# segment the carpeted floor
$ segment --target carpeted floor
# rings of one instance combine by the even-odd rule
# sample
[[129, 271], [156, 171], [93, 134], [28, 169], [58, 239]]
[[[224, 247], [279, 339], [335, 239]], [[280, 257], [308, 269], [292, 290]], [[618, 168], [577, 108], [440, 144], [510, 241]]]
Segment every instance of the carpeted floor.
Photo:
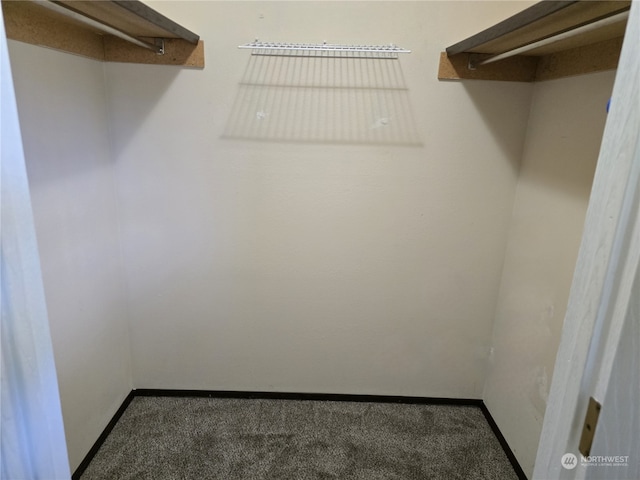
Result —
[[135, 397], [81, 477], [82, 480], [163, 479], [278, 480], [339, 480], [517, 479], [515, 472], [480, 409], [472, 406], [418, 405], [348, 402], [158, 397]]

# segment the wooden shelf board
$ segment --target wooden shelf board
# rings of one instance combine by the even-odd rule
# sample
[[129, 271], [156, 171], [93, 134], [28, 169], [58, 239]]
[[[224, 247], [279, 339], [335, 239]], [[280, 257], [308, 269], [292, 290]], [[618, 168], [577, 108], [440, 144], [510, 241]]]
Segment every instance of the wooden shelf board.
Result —
[[445, 51], [441, 53], [438, 75], [439, 80], [486, 80], [527, 82], [542, 81], [609, 70], [616, 69], [620, 54], [623, 37], [618, 37], [593, 44], [578, 47], [542, 56], [514, 56], [501, 61], [481, 66], [474, 70], [468, 69], [468, 59], [471, 54], [463, 53], [449, 57]]
[[96, 32], [73, 20], [50, 11], [39, 7], [34, 2], [2, 1], [2, 7], [6, 33], [7, 38], [35, 45], [42, 46], [99, 60], [104, 60], [104, 49], [102, 37]]
[[438, 75], [438, 79], [443, 80], [458, 80], [462, 79], [473, 80], [490, 80], [520, 82], [534, 82], [538, 61], [537, 57], [517, 56], [506, 59], [501, 62], [492, 63], [477, 69], [468, 69], [469, 53], [462, 53], [452, 56], [448, 56], [446, 52], [441, 52]]
[[196, 34], [188, 30], [140, 2], [136, 1], [110, 1], [102, 0], [98, 1], [84, 0], [60, 0], [55, 2], [67, 8], [104, 23], [135, 37], [182, 38], [196, 45], [199, 38]]
[[623, 37], [625, 33], [626, 21], [621, 21], [614, 24], [597, 29], [584, 34], [578, 35], [556, 42], [552, 44], [528, 51], [525, 55], [543, 56], [564, 51], [575, 48], [589, 45], [616, 38]]
[[446, 51], [449, 56], [453, 56], [461, 53], [468, 52], [477, 47], [501, 38], [506, 36], [528, 24], [538, 21], [563, 9], [568, 7], [577, 2], [577, 0], [558, 0], [554, 1], [545, 1], [539, 2], [528, 8], [474, 35], [447, 47]]
[[618, 37], [593, 44], [553, 53], [539, 57], [535, 81], [541, 81], [609, 70], [613, 70], [617, 68], [623, 41], [623, 37]]
[[105, 61], [110, 62], [132, 63], [160, 65], [171, 65], [187, 67], [204, 68], [205, 63], [204, 56], [204, 43], [201, 39], [196, 46], [181, 39], [165, 39], [165, 51], [164, 55], [158, 55], [151, 51], [133, 46], [124, 40], [113, 36], [104, 36], [104, 49]]
[[[501, 53], [533, 42], [593, 21], [597, 19], [615, 14], [629, 9], [631, 0], [581, 1], [551, 1], [547, 0], [538, 3], [500, 23], [449, 47], [445, 50], [450, 56], [464, 52], [495, 54]], [[547, 12], [553, 6], [555, 10]], [[558, 52], [563, 48], [558, 47]]]
[[[586, 0], [568, 1], [544, 0], [499, 23], [447, 48], [446, 53], [440, 57], [439, 79], [477, 79], [515, 81], [535, 81], [576, 75], [616, 68], [626, 27], [626, 19], [594, 30], [530, 50], [522, 55], [479, 66], [473, 70], [468, 68], [469, 54], [477, 54], [489, 56], [504, 53], [520, 47], [628, 10], [631, 0]], [[528, 62], [522, 58], [530, 58]]]
[[90, 17], [98, 18], [105, 22], [104, 12], [111, 12], [111, 17], [120, 16], [125, 20], [109, 20], [122, 27], [128, 22], [131, 26], [126, 33], [151, 43], [156, 36], [165, 39], [165, 54], [161, 55], [102, 32], [73, 19], [39, 6], [36, 2], [2, 0], [2, 6], [7, 38], [83, 56], [102, 61], [136, 63], [163, 65], [179, 65], [187, 67], [204, 68], [204, 44], [201, 39], [194, 44], [161, 27], [148, 27], [153, 24], [133, 14], [129, 14], [113, 2], [107, 1], [71, 1], [73, 5], [80, 4], [91, 13]]

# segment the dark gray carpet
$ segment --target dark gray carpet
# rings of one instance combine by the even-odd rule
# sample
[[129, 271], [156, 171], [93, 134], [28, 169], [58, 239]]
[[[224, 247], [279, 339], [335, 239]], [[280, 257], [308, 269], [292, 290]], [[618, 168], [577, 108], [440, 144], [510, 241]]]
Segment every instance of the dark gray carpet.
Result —
[[135, 397], [82, 476], [82, 480], [152, 479], [293, 480], [350, 480], [517, 479], [515, 472], [479, 408], [472, 406], [456, 406], [304, 401], [156, 397]]

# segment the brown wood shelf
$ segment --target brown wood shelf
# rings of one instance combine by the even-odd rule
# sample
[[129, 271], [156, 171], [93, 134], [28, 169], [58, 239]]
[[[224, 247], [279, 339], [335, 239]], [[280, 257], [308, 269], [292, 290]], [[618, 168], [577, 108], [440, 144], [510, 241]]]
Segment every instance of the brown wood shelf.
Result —
[[[1, 0], [7, 37], [14, 40], [47, 47], [103, 61], [186, 66], [204, 68], [204, 44], [198, 35], [137, 0], [64, 0], [48, 2], [38, 2], [19, 0]], [[153, 45], [158, 41], [164, 42], [164, 55], [129, 42], [95, 27], [93, 22], [105, 25], [115, 33], [122, 33], [144, 44]], [[93, 24], [89, 25], [75, 18], [70, 18], [63, 13], [68, 10], [72, 15], [90, 19]], [[51, 11], [51, 4], [59, 11]]]
[[631, 0], [608, 0], [604, 1], [582, 0], [543, 0], [501, 22], [450, 46], [441, 54], [438, 78], [442, 80], [467, 79], [477, 79], [531, 82], [612, 69], [616, 69], [627, 20], [621, 19], [608, 25], [530, 50], [525, 53], [474, 68], [469, 67], [470, 60], [483, 59], [519, 48], [628, 11], [631, 4]]

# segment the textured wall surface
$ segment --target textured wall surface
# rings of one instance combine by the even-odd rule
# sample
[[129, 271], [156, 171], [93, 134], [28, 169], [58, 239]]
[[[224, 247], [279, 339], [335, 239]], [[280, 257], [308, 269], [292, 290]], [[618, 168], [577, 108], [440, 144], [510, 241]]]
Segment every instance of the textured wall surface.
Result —
[[[527, 473], [531, 472], [589, 192], [614, 72], [529, 85], [497, 82], [437, 82], [437, 56], [444, 47], [524, 8], [521, 2], [159, 2], [149, 4], [203, 36], [208, 64], [204, 70], [96, 62], [10, 41], [10, 45], [72, 468], [77, 465], [133, 385], [140, 388], [188, 388], [384, 394], [484, 398]], [[236, 47], [256, 39], [267, 41], [360, 44], [395, 44], [413, 50], [397, 60], [257, 58]]]
[[114, 185], [113, 163], [110, 154], [103, 64], [98, 62], [17, 42], [9, 42], [9, 46], [39, 247], [71, 469], [75, 469], [116, 411], [131, 389], [129, 342]]
[[[419, 395], [481, 398], [495, 306], [532, 88], [526, 84], [437, 82], [436, 73], [439, 51], [449, 43], [521, 7], [517, 5], [435, 2], [161, 2], [154, 5], [205, 38], [208, 64], [203, 71], [122, 64], [106, 65], [119, 193], [122, 237], [129, 289], [134, 382], [140, 388], [188, 388]], [[397, 60], [333, 59], [331, 63], [309, 61], [289, 62], [273, 57], [255, 62], [249, 51], [236, 48], [256, 38], [267, 41], [361, 44], [396, 44], [413, 51]], [[389, 69], [403, 89], [396, 98], [387, 92]], [[406, 121], [412, 137], [408, 142], [394, 122]], [[351, 136], [331, 137], [331, 120]], [[330, 110], [322, 99], [334, 99]]]
[[497, 310], [484, 400], [527, 474], [531, 475], [534, 463], [570, 289], [606, 117], [606, 105], [612, 90], [615, 71], [535, 84], [522, 164], [514, 205]]

